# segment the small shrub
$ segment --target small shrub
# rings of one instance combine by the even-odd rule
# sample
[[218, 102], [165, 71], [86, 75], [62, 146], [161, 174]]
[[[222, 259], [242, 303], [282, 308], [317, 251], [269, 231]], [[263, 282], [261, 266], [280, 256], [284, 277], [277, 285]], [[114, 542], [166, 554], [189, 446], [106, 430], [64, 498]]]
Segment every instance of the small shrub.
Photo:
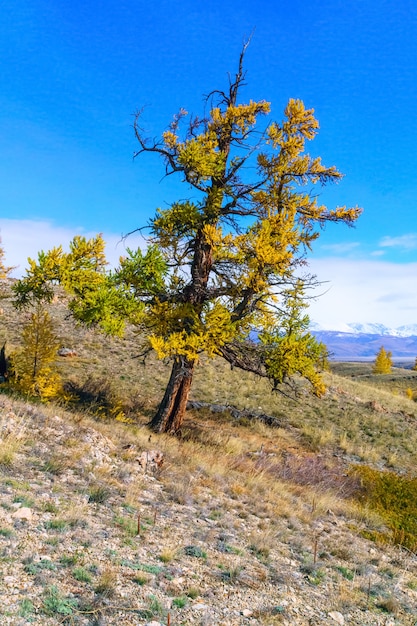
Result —
[[81, 557], [77, 554], [72, 554], [70, 555], [63, 555], [59, 560], [60, 564], [65, 567], [68, 567], [76, 565], [79, 561]]
[[95, 503], [103, 503], [110, 497], [110, 493], [109, 489], [104, 486], [99, 485], [95, 485], [89, 489], [88, 498], [88, 502]]
[[115, 594], [117, 585], [117, 576], [114, 570], [110, 568], [106, 568], [102, 573], [95, 587], [95, 592], [100, 595], [104, 597], [110, 598]]
[[30, 508], [34, 506], [34, 502], [33, 499], [27, 496], [21, 494], [17, 494], [17, 495], [13, 497], [13, 502], [16, 503], [20, 503], [23, 507], [27, 507]]
[[189, 545], [184, 548], [184, 551], [185, 555], [189, 556], [193, 556], [193, 557], [206, 559], [207, 558], [207, 554], [201, 548], [197, 546]]
[[135, 537], [138, 533], [138, 523], [136, 519], [122, 517], [117, 515], [115, 519], [115, 524], [125, 531], [127, 535]]
[[348, 580], [352, 581], [355, 577], [355, 572], [346, 567], [342, 566], [337, 566], [336, 569], [340, 572], [342, 576]]
[[153, 616], [158, 616], [162, 618], [165, 616], [166, 612], [162, 604], [158, 598], [152, 594], [148, 597], [148, 601], [149, 611], [152, 617]]
[[132, 579], [133, 582], [141, 586], [142, 586], [148, 583], [149, 581], [149, 576], [147, 576], [144, 574], [136, 574]]
[[176, 607], [177, 608], [183, 608], [187, 605], [188, 601], [186, 597], [182, 596], [180, 597], [174, 598], [172, 601], [172, 605]]
[[42, 606], [44, 613], [48, 615], [52, 615], [56, 614], [63, 615], [72, 615], [78, 604], [76, 599], [63, 596], [55, 585], [46, 590]]
[[170, 548], [165, 548], [158, 557], [160, 561], [164, 563], [168, 563], [174, 559], [176, 555], [176, 551]]
[[390, 471], [382, 471], [365, 466], [359, 466], [352, 470], [353, 474], [361, 479], [361, 489], [358, 495], [360, 499], [381, 516], [391, 531], [390, 536], [375, 532], [370, 534], [370, 538], [384, 540], [391, 540], [394, 544], [402, 545], [413, 551], [417, 546], [417, 477], [400, 476]]
[[398, 600], [392, 596], [389, 597], [377, 599], [375, 603], [376, 607], [388, 613], [394, 614], [394, 615], [398, 613], [400, 606]]
[[80, 582], [91, 583], [92, 579], [92, 577], [90, 573], [82, 567], [78, 567], [72, 571], [72, 574], [75, 579]]
[[47, 460], [46, 460], [42, 467], [43, 471], [47, 472], [53, 475], [59, 476], [65, 471], [66, 465], [65, 461], [62, 457], [58, 456], [54, 456]]
[[8, 467], [12, 466], [16, 455], [20, 448], [23, 446], [24, 442], [23, 436], [13, 433], [9, 433], [0, 440], [0, 466]]
[[54, 520], [49, 520], [45, 522], [45, 528], [51, 530], [56, 530], [62, 532], [67, 529], [68, 525], [68, 524], [66, 520], [58, 519], [52, 519]]
[[34, 611], [34, 605], [29, 599], [25, 598], [21, 600], [19, 608], [18, 613], [19, 616], [31, 621], [31, 619], [30, 618]]
[[10, 356], [10, 374], [9, 379], [11, 383], [18, 391], [31, 396], [40, 398], [41, 402], [47, 402], [57, 397], [64, 395], [61, 378], [55, 366], [56, 355], [59, 345], [59, 341], [55, 333], [54, 324], [48, 312], [38, 303], [33, 313], [29, 314], [27, 321], [23, 326], [21, 338], [23, 344], [22, 348]]
[[32, 575], [36, 575], [40, 572], [44, 570], [55, 571], [56, 567], [54, 563], [47, 559], [43, 559], [35, 564], [30, 558], [26, 563], [24, 567], [24, 571]]

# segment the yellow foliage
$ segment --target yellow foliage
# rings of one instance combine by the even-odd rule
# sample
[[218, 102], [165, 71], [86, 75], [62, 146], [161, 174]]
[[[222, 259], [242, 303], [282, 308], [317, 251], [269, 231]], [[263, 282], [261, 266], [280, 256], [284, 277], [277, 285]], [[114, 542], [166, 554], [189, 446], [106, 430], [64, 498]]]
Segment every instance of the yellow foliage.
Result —
[[387, 374], [391, 372], [392, 366], [392, 353], [385, 351], [384, 347], [381, 347], [376, 357], [373, 368], [373, 373], [378, 374]]

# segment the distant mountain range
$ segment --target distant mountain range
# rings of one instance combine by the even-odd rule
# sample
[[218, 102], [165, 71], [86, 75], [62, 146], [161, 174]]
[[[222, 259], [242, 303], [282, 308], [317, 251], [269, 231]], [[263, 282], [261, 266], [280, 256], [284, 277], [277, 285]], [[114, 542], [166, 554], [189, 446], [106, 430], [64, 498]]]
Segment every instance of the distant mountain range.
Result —
[[333, 359], [344, 359], [349, 360], [357, 358], [363, 359], [375, 357], [381, 346], [392, 352], [393, 358], [409, 358], [412, 362], [417, 356], [417, 324], [402, 326], [394, 329], [387, 327], [382, 324], [372, 323], [366, 324], [354, 323], [344, 326], [342, 330], [326, 330], [313, 323], [310, 328], [311, 333], [320, 341], [326, 345]]

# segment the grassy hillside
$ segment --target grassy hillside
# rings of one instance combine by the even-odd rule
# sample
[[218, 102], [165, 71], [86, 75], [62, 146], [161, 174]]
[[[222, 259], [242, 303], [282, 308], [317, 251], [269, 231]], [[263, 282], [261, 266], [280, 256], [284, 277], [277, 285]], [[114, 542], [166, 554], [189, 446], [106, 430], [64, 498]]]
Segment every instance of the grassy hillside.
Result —
[[[124, 339], [111, 339], [77, 326], [66, 315], [65, 301], [57, 301], [51, 308], [63, 346], [76, 350], [77, 356], [56, 359], [65, 380], [84, 393], [81, 404], [47, 405], [9, 395], [4, 384], [0, 398], [0, 591], [1, 624], [173, 624], [283, 624], [299, 626], [306, 624], [411, 625], [417, 622], [417, 559], [412, 541], [414, 529], [389, 516], [380, 505], [391, 488], [412, 503], [405, 480], [413, 480], [417, 458], [417, 406], [406, 389], [417, 391], [417, 373], [396, 368], [390, 376], [372, 376], [370, 364], [335, 364], [326, 376], [328, 392], [322, 401], [308, 395], [300, 380], [297, 401], [272, 393], [267, 383], [228, 367], [221, 361], [201, 362], [191, 397], [202, 408], [190, 410], [180, 439], [152, 434], [145, 426], [160, 400], [170, 370], [150, 357], [143, 364], [137, 338], [131, 330]], [[22, 319], [5, 300], [1, 320], [0, 342], [7, 340], [9, 349], [18, 345]], [[365, 480], [354, 474], [356, 466], [375, 472], [370, 483], [380, 501], [373, 501]], [[162, 451], [164, 464], [143, 466], [143, 452]], [[400, 483], [385, 481], [382, 492], [376, 479], [382, 473], [383, 477], [399, 477]], [[265, 424], [265, 417], [273, 418], [274, 427]]]

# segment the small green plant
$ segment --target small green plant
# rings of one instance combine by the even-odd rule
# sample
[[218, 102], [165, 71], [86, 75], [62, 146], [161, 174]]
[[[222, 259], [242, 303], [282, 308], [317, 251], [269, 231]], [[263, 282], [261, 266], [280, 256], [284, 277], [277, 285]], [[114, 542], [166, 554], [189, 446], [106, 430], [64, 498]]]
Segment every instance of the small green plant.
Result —
[[221, 571], [221, 578], [223, 581], [232, 583], [237, 581], [242, 573], [243, 567], [239, 565], [226, 566], [222, 564], [219, 564], [218, 567]]
[[189, 545], [184, 548], [184, 554], [188, 556], [192, 556], [198, 558], [206, 559], [207, 557], [207, 553], [199, 547], [193, 545]]
[[157, 616], [162, 618], [165, 616], [166, 612], [162, 604], [158, 598], [155, 595], [151, 594], [148, 598], [148, 608], [151, 615], [151, 616], [155, 617]]
[[65, 567], [70, 567], [76, 565], [80, 560], [80, 555], [76, 554], [73, 554], [69, 555], [62, 555], [59, 560], [60, 564]]
[[12, 536], [13, 532], [12, 529], [8, 528], [0, 527], [0, 536], [3, 537], [7, 538], [11, 536]]
[[125, 531], [126, 535], [133, 537], [137, 536], [138, 532], [138, 523], [136, 519], [122, 517], [117, 515], [115, 518], [115, 524]]
[[55, 571], [57, 566], [51, 561], [47, 559], [43, 559], [36, 563], [30, 560], [26, 563], [24, 567], [24, 571], [32, 575], [35, 575], [44, 570]]
[[200, 596], [200, 590], [196, 587], [189, 587], [186, 592], [186, 596], [192, 599], [195, 599]]
[[317, 563], [306, 563], [300, 567], [301, 571], [305, 574], [306, 579], [313, 585], [317, 586], [322, 583], [325, 577], [325, 572], [319, 567]]
[[336, 569], [340, 572], [342, 576], [348, 580], [352, 581], [355, 577], [355, 572], [346, 567], [342, 566], [337, 566]]
[[78, 567], [78, 568], [73, 569], [72, 574], [75, 579], [80, 582], [91, 583], [92, 579], [91, 575], [87, 570], [82, 567]]
[[68, 527], [68, 523], [66, 520], [60, 519], [53, 519], [45, 522], [45, 528], [49, 530], [56, 530], [61, 532], [67, 529]]
[[93, 503], [98, 503], [100, 504], [105, 502], [109, 498], [110, 492], [108, 488], [104, 486], [100, 485], [96, 485], [91, 487], [90, 488], [88, 494], [88, 502]]
[[56, 456], [52, 456], [50, 459], [46, 460], [42, 467], [42, 470], [56, 476], [61, 475], [64, 471], [66, 467], [65, 462], [61, 457]]
[[20, 503], [23, 507], [27, 507], [29, 508], [33, 507], [34, 503], [33, 499], [27, 496], [20, 494], [18, 494], [14, 496], [13, 501], [15, 503]]
[[23, 599], [22, 599], [19, 606], [18, 615], [28, 620], [29, 621], [31, 621], [30, 618], [34, 611], [34, 605], [29, 599], [25, 598]]
[[176, 607], [177, 608], [183, 608], [187, 605], [188, 601], [187, 597], [183, 596], [179, 597], [177, 597], [172, 600], [172, 605]]
[[51, 501], [46, 501], [42, 507], [43, 511], [46, 512], [55, 514], [59, 512], [59, 508], [56, 505], [56, 504]]
[[58, 614], [61, 615], [72, 615], [78, 604], [77, 600], [73, 598], [63, 596], [60, 592], [57, 586], [53, 585], [46, 590], [43, 601], [42, 608], [45, 614], [50, 615]]

